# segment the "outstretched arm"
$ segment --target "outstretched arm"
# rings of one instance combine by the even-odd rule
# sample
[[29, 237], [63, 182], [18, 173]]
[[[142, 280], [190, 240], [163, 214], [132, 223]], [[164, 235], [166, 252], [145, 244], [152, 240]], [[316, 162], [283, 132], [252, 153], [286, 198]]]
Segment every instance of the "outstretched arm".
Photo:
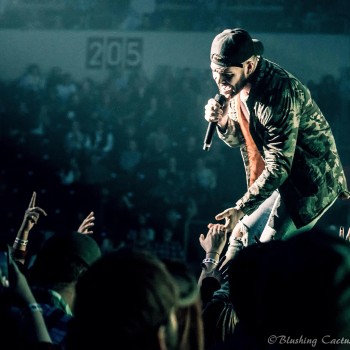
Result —
[[[27, 326], [25, 330], [26, 336], [28, 336], [28, 343], [42, 343], [53, 346], [52, 342], [43, 317], [41, 306], [37, 303], [25, 276], [20, 270], [14, 260], [12, 259], [11, 248], [8, 249], [9, 258], [9, 287], [11, 292], [20, 302], [23, 307], [23, 314]], [[51, 349], [51, 346], [46, 348]]]
[[[225, 220], [225, 224], [223, 225], [225, 230], [228, 234], [234, 231], [234, 229], [238, 223], [239, 221], [244, 215], [243, 211], [234, 207], [230, 208], [229, 208], [215, 216], [215, 219], [219, 221], [221, 220]], [[239, 236], [236, 238], [240, 238], [241, 235], [240, 232], [236, 232]]]
[[15, 259], [23, 264], [25, 263], [26, 250], [28, 242], [29, 233], [33, 227], [37, 224], [41, 214], [42, 215], [47, 216], [45, 210], [39, 207], [35, 206], [36, 198], [36, 192], [33, 192], [32, 196], [27, 209], [26, 209], [23, 220], [12, 247], [13, 247], [13, 255]]
[[202, 270], [201, 274], [199, 278], [198, 284], [201, 285], [203, 278], [208, 277], [208, 274], [214, 270], [218, 270], [219, 266], [220, 257], [226, 243], [227, 235], [223, 225], [217, 224], [208, 224], [208, 231], [206, 235], [202, 234], [200, 235], [199, 240], [201, 246], [205, 252], [205, 258], [202, 262]]

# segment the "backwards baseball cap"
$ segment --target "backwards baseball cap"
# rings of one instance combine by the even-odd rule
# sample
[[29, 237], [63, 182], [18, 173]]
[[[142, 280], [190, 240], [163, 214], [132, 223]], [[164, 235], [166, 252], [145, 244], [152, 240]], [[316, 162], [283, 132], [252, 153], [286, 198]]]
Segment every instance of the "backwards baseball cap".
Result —
[[233, 66], [242, 67], [242, 63], [252, 56], [255, 55], [262, 55], [264, 51], [263, 43], [256, 39], [252, 39], [248, 32], [240, 28], [234, 29], [226, 29], [215, 37], [212, 43], [210, 57], [211, 62], [220, 66], [225, 67]]
[[91, 266], [95, 261], [101, 257], [101, 251], [99, 245], [93, 238], [88, 235], [77, 232], [68, 232], [61, 234], [56, 234], [46, 240], [38, 253], [38, 258], [47, 264], [51, 261], [60, 261], [63, 257], [67, 258], [72, 257], [79, 259], [88, 266]]

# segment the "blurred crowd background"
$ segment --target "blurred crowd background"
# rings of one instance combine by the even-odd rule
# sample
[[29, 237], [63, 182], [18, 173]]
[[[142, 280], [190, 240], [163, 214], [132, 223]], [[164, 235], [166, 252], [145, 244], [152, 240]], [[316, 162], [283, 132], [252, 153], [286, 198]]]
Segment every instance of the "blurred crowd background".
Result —
[[350, 19], [349, 4], [347, 0], [212, 0], [0, 0], [0, 28], [47, 29], [114, 30], [186, 31], [215, 31], [224, 27], [243, 27], [248, 28], [252, 31], [305, 33], [348, 33], [350, 29]]
[[[96, 212], [95, 237], [102, 245], [115, 246], [132, 240], [146, 245], [153, 241], [161, 241], [165, 236], [180, 243], [186, 258], [195, 260], [199, 250], [198, 235], [206, 232], [206, 224], [213, 221], [216, 214], [232, 205], [246, 190], [242, 161], [238, 150], [234, 151], [215, 138], [208, 154], [202, 148], [207, 124], [203, 118], [204, 104], [217, 93], [209, 70], [175, 69], [170, 66], [161, 66], [151, 79], [142, 69], [127, 70], [113, 69], [105, 81], [97, 82], [90, 78], [80, 80], [57, 65], [49, 71], [43, 71], [39, 62], [32, 62], [16, 79], [0, 82], [0, 131], [1, 143], [0, 196], [2, 204], [2, 241], [14, 236], [33, 191], [38, 191], [37, 204], [48, 212], [48, 218], [41, 218], [39, 233], [44, 235], [58, 230], [77, 229], [82, 219], [91, 211]], [[241, 1], [192, 1], [60, 0], [26, 0], [10, 1], [2, 0], [0, 4], [0, 29], [134, 30], [165, 31], [215, 31], [219, 28], [241, 26], [253, 31], [340, 34], [349, 33], [348, 1], [257, 0]], [[332, 126], [347, 175], [350, 179], [349, 125], [350, 105], [350, 65], [339, 78], [326, 74], [318, 81], [305, 82]], [[328, 226], [350, 225], [349, 204], [339, 203], [321, 223]]]

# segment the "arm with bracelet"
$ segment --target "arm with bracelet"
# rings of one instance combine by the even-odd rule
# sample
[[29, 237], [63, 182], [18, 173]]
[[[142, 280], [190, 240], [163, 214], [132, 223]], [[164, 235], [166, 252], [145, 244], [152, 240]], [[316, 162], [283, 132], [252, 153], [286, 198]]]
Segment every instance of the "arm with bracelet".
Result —
[[232, 332], [237, 322], [237, 318], [231, 302], [229, 298], [230, 292], [227, 276], [228, 278], [227, 266], [223, 267], [223, 263], [227, 260], [227, 256], [223, 251], [226, 245], [227, 239], [227, 230], [225, 225], [209, 224], [207, 236], [201, 235], [199, 239], [202, 247], [205, 251], [206, 255], [201, 264], [202, 268], [201, 274], [199, 280], [200, 292], [202, 304], [202, 316], [205, 333], [205, 343], [208, 348], [214, 347], [225, 340], [226, 336]]
[[219, 271], [222, 260], [220, 258], [222, 252], [225, 246], [227, 238], [227, 235], [223, 225], [219, 224], [208, 224], [208, 231], [206, 235], [202, 234], [200, 235], [199, 240], [201, 246], [205, 252], [205, 258], [203, 259], [201, 264], [202, 270], [198, 283], [201, 286], [203, 278], [205, 278], [208, 274], [215, 275], [215, 271], [217, 271], [219, 275], [220, 273]]
[[41, 306], [37, 303], [25, 276], [18, 267], [16, 262], [12, 258], [10, 253], [9, 255], [9, 287], [10, 291], [19, 302], [22, 307], [22, 314], [25, 326], [24, 333], [26, 343], [31, 344], [47, 344], [49, 348], [54, 348], [48, 331], [44, 319]]
[[28, 237], [30, 231], [38, 221], [41, 214], [47, 217], [47, 213], [41, 208], [35, 206], [36, 198], [36, 192], [33, 192], [28, 208], [26, 209], [24, 217], [22, 223], [14, 241], [12, 248], [13, 248], [12, 253], [15, 260], [20, 262], [24, 265], [27, 251]]

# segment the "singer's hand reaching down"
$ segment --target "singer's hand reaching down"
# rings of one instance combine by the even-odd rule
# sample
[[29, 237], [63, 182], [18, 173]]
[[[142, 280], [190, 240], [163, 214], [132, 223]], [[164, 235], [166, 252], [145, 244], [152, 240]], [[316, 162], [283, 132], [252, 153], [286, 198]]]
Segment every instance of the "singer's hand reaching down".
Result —
[[244, 216], [244, 213], [239, 209], [233, 207], [227, 209], [221, 213], [220, 213], [215, 216], [215, 219], [219, 221], [225, 219], [225, 222], [224, 227], [226, 231], [226, 233], [228, 233], [232, 232], [235, 227], [240, 219]]
[[220, 128], [225, 129], [228, 119], [227, 110], [227, 106], [222, 107], [220, 103], [218, 102], [213, 98], [209, 99], [207, 104], [205, 107], [205, 119], [209, 122], [216, 122]]

